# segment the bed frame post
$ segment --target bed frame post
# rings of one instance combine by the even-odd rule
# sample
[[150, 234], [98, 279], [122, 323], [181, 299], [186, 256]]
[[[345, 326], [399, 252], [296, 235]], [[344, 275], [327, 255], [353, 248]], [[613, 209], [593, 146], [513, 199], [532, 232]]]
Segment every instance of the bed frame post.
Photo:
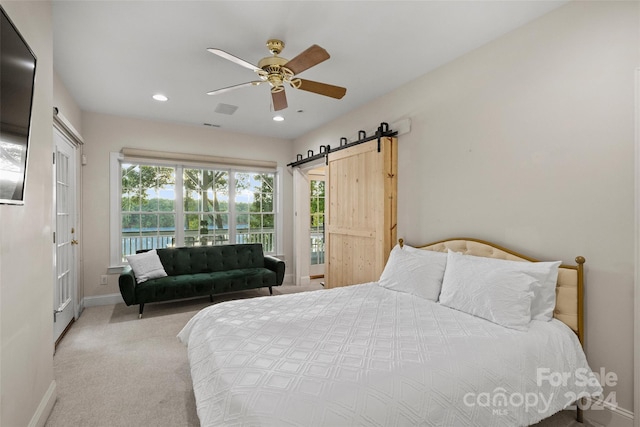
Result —
[[577, 309], [578, 321], [578, 337], [581, 344], [584, 348], [584, 313], [583, 315], [584, 305], [583, 301], [584, 293], [584, 268], [585, 258], [582, 256], [577, 256], [575, 260], [577, 264], [577, 279], [578, 305]]
[[[578, 305], [577, 309], [578, 319], [578, 337], [583, 349], [584, 347], [584, 305], [583, 301], [584, 291], [584, 269], [585, 257], [579, 256], [575, 258], [577, 265], [577, 279]], [[580, 406], [584, 401], [584, 397], [576, 402], [576, 421], [583, 424], [583, 411]]]

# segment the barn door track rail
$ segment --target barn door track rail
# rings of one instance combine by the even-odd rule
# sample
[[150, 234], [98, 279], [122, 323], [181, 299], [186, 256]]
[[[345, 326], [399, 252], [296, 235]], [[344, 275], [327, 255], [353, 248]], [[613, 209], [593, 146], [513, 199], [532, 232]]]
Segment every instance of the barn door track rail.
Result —
[[382, 122], [376, 131], [374, 135], [367, 137], [365, 130], [360, 130], [358, 133], [358, 140], [349, 143], [346, 137], [340, 138], [340, 145], [332, 149], [329, 144], [320, 146], [318, 154], [314, 154], [313, 150], [308, 150], [306, 159], [302, 154], [297, 154], [296, 161], [291, 162], [286, 166], [296, 167], [309, 162], [326, 157], [328, 162], [328, 154], [350, 147], [377, 139], [378, 143], [378, 152], [380, 152], [381, 146], [381, 138], [386, 137], [391, 137], [396, 136], [399, 132], [390, 130], [388, 123]]

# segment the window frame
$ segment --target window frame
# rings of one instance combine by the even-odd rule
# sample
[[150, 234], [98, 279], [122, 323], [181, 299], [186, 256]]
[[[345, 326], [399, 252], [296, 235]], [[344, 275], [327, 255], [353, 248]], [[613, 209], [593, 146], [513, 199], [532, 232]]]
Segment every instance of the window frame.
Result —
[[[176, 197], [175, 212], [176, 242], [184, 238], [184, 215], [183, 172], [185, 168], [194, 169], [223, 170], [228, 172], [230, 177], [238, 172], [261, 173], [274, 173], [274, 197], [273, 209], [275, 233], [274, 252], [265, 252], [265, 254], [281, 257], [283, 245], [282, 185], [282, 176], [283, 168], [279, 166], [274, 167], [255, 167], [216, 163], [204, 163], [187, 161], [138, 157], [127, 157], [119, 152], [110, 152], [110, 217], [109, 221], [110, 235], [110, 251], [109, 272], [117, 272], [127, 265], [127, 261], [122, 261], [121, 246], [122, 229], [121, 212], [121, 194], [122, 190], [121, 167], [122, 163], [129, 163], [142, 165], [171, 167], [175, 167], [175, 193]], [[230, 202], [229, 223], [229, 230], [232, 225], [232, 219], [235, 226], [235, 209], [232, 214]], [[234, 185], [230, 188], [229, 201], [236, 199], [231, 197], [235, 191]]]

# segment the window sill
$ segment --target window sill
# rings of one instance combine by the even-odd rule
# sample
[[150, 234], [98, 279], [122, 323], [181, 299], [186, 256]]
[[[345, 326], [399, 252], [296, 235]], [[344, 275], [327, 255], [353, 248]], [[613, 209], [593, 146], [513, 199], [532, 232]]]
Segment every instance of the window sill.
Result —
[[125, 266], [109, 266], [107, 269], [107, 274], [119, 274], [123, 271], [124, 267]]

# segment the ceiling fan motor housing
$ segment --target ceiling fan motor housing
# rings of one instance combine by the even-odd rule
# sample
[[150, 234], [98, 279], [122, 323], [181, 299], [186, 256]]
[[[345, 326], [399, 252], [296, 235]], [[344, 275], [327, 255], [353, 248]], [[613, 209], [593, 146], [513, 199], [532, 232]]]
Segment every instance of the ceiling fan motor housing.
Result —
[[287, 59], [277, 56], [267, 57], [260, 60], [257, 66], [270, 74], [275, 73], [280, 73], [282, 68], [288, 61]]
[[284, 66], [288, 61], [287, 59], [276, 56], [271, 57], [266, 57], [259, 61], [258, 66], [267, 73], [266, 79], [274, 89], [282, 86], [284, 82], [288, 82], [294, 74]]

